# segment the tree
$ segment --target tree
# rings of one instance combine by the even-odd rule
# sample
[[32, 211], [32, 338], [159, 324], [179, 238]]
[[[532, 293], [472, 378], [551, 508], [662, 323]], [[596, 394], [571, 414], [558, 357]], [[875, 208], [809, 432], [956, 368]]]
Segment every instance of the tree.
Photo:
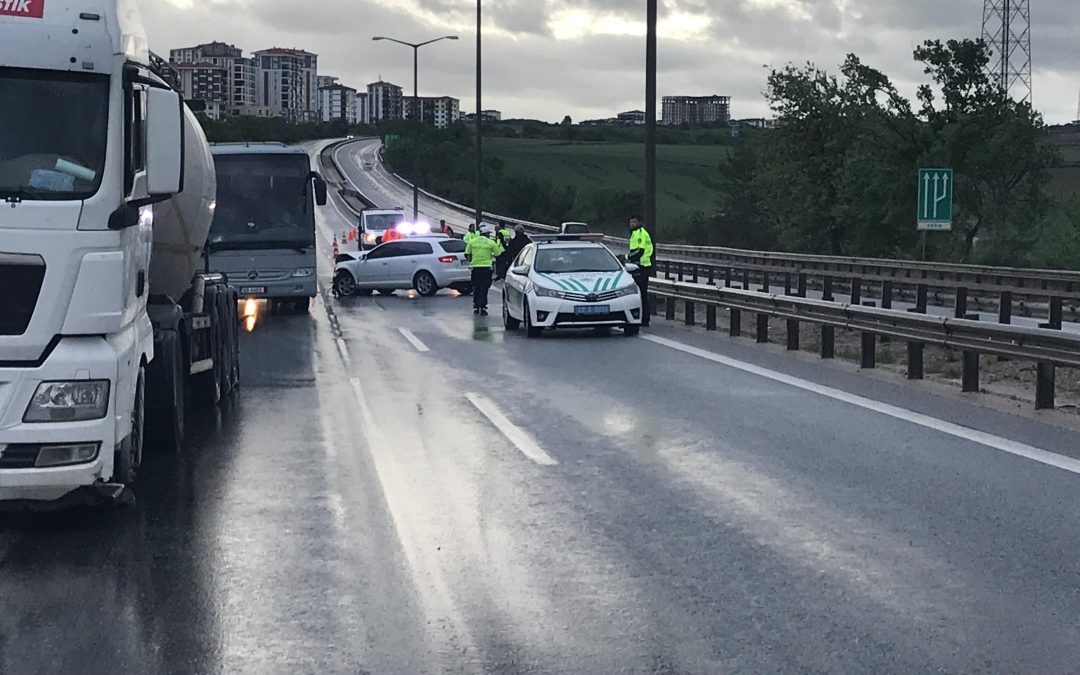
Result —
[[570, 126], [573, 124], [571, 116], [567, 115], [563, 118], [563, 119], [561, 123], [562, 126]]

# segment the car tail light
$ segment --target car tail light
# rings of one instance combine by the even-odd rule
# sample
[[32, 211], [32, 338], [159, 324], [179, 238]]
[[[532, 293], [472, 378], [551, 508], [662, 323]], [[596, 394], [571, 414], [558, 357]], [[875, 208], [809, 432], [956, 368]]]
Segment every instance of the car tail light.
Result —
[[456, 262], [458, 260], [456, 256], [443, 256], [439, 258], [439, 262], [449, 264]]

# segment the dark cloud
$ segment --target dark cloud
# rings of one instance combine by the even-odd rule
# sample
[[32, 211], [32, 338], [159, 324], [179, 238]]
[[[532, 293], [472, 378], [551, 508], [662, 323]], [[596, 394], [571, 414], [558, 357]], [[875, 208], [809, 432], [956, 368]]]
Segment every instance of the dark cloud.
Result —
[[[886, 72], [909, 95], [924, 78], [911, 53], [924, 39], [979, 36], [983, 0], [661, 0], [662, 21], [688, 15], [709, 19], [707, 32], [662, 36], [660, 48], [661, 93], [721, 93], [733, 96], [736, 116], [760, 116], [768, 112], [761, 94], [767, 71], [763, 66], [810, 62], [834, 71], [849, 51]], [[143, 13], [155, 49], [166, 52], [171, 47], [217, 39], [232, 42], [249, 51], [276, 45], [302, 47], [320, 54], [320, 71], [340, 76], [348, 85], [361, 86], [380, 77], [411, 85], [411, 61], [407, 50], [369, 40], [376, 33], [415, 41], [455, 31], [463, 38], [458, 43], [441, 43], [421, 52], [421, 93], [458, 95], [465, 110], [472, 108], [475, 8], [474, 0], [324, 0], [302, 3], [291, 0], [142, 0]], [[643, 40], [640, 35], [603, 35], [586, 30], [579, 38], [555, 39], [551, 20], [569, 11], [591, 11], [597, 19], [616, 19], [640, 25], [644, 18], [643, 4], [626, 0], [485, 0], [485, 107], [499, 108], [509, 115], [557, 120], [567, 113], [577, 119], [602, 116], [643, 105]], [[1076, 56], [1075, 26], [1080, 25], [1080, 1], [1043, 0], [1035, 5], [1032, 17], [1035, 64], [1035, 103], [1052, 123], [1075, 118], [1080, 66]]]

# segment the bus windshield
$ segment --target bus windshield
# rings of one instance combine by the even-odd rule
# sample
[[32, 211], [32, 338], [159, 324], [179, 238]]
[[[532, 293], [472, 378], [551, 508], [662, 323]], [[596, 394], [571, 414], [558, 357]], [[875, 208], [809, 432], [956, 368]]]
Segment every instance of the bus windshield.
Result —
[[311, 204], [311, 183], [308, 157], [298, 154], [260, 154], [245, 155], [215, 154], [217, 181], [217, 204], [209, 241], [211, 250], [289, 248], [302, 249], [314, 246], [314, 213]]

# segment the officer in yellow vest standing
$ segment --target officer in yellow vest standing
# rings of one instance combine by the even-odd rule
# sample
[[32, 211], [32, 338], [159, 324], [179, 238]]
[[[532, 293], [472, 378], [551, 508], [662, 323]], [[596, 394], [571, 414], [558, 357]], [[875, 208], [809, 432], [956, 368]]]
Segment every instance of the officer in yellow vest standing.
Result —
[[644, 226], [640, 218], [635, 216], [630, 219], [631, 236], [629, 242], [630, 253], [627, 259], [640, 267], [633, 275], [640, 291], [642, 299], [642, 327], [650, 326], [651, 311], [648, 292], [650, 276], [653, 276], [654, 246], [650, 235]]
[[503, 248], [494, 237], [489, 225], [482, 225], [479, 232], [468, 240], [465, 253], [471, 268], [473, 292], [474, 314], [487, 316], [488, 294], [492, 281], [494, 259], [503, 253]]

